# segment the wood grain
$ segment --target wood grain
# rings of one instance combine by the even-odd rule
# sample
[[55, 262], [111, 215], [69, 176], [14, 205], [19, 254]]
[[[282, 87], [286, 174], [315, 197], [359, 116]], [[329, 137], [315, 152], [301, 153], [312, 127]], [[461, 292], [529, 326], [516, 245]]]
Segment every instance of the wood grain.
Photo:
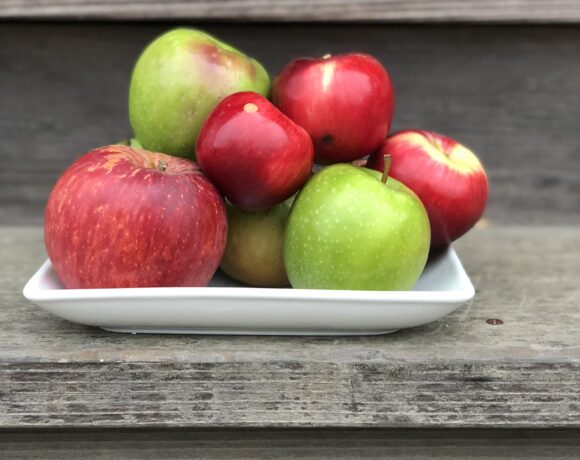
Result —
[[[229, 25], [206, 25], [204, 28], [261, 60], [273, 75], [293, 57], [358, 50], [374, 54], [387, 66], [395, 84], [397, 104], [393, 129], [416, 127], [443, 132], [468, 145], [482, 158], [491, 179], [491, 194], [486, 218], [501, 224], [580, 224], [580, 138], [577, 134], [580, 107], [580, 29], [545, 27], [449, 27], [361, 25]], [[0, 172], [0, 224], [40, 224], [46, 198], [56, 179], [72, 160], [93, 147], [113, 142], [130, 134], [126, 105], [129, 78], [134, 61], [146, 43], [171, 26], [159, 24], [4, 24], [0, 28], [0, 151], [4, 162]]]
[[67, 19], [99, 19], [116, 20], [167, 19], [280, 21], [382, 21], [405, 22], [494, 22], [577, 23], [580, 19], [580, 4], [573, 0], [553, 0], [549, 2], [538, 0], [376, 0], [313, 0], [278, 0], [274, 1], [258, 0], [213, 1], [209, 0], [173, 0], [162, 2], [154, 0], [118, 0], [114, 2], [103, 0], [5, 0], [0, 3], [0, 18]]
[[[65, 322], [26, 302], [19, 291], [44, 258], [41, 229], [26, 227], [0, 228], [0, 390], [0, 428], [33, 427], [377, 427], [393, 428], [410, 427], [557, 427], [580, 428], [580, 344], [578, 340], [580, 293], [576, 275], [580, 270], [580, 235], [575, 227], [499, 227], [473, 231], [456, 245], [477, 290], [475, 300], [442, 320], [386, 336], [362, 337], [261, 337], [122, 335]], [[486, 321], [493, 317], [504, 322], [496, 327]]]
[[9, 460], [82, 460], [87, 459], [158, 460], [202, 458], [213, 458], [238, 460], [259, 458], [327, 460], [358, 460], [363, 458], [409, 460], [441, 459], [446, 460], [485, 459], [504, 460], [522, 459], [577, 460], [580, 449], [580, 438], [578, 430], [471, 430], [467, 429], [433, 430], [406, 429], [392, 430], [299, 430], [295, 429], [279, 430], [231, 430], [93, 430], [60, 430], [36, 430], [32, 432], [0, 432], [0, 449]]

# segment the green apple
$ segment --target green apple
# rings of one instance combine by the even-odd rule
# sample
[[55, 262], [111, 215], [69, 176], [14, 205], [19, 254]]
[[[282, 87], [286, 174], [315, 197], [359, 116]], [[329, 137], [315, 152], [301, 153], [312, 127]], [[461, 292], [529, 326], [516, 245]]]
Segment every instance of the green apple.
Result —
[[139, 58], [133, 70], [129, 93], [129, 114], [134, 133], [140, 144], [147, 150], [180, 156], [194, 158], [196, 141], [200, 128], [210, 112], [222, 98], [237, 92], [252, 91], [268, 96], [270, 81], [268, 74], [260, 63], [232, 47], [199, 30], [186, 28], [179, 28], [165, 33], [148, 45]]
[[430, 243], [430, 228], [427, 213], [422, 203], [412, 191], [396, 180], [385, 175], [372, 170], [348, 164], [337, 164], [323, 169], [310, 180], [297, 197], [289, 217], [285, 236], [284, 255], [285, 266], [292, 287], [311, 289], [376, 290], [407, 290], [413, 287], [423, 270], [427, 259]]
[[243, 283], [254, 286], [267, 287], [280, 287], [289, 285], [283, 261], [284, 234], [291, 203], [291, 199], [266, 210], [253, 212], [245, 212], [227, 203], [226, 207], [228, 216], [228, 236], [226, 248], [220, 267], [229, 276]]

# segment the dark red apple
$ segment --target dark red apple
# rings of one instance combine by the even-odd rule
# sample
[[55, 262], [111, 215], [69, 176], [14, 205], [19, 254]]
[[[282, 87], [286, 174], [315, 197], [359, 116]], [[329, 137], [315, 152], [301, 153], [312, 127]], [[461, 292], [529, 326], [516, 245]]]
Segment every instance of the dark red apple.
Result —
[[369, 158], [367, 167], [384, 171], [384, 155], [390, 155], [392, 159], [389, 175], [404, 183], [419, 196], [428, 213], [431, 227], [431, 247], [444, 246], [470, 230], [483, 214], [488, 196], [488, 181], [484, 168], [474, 153], [451, 138], [432, 132], [420, 130], [404, 130], [391, 135], [380, 149]]
[[272, 93], [273, 102], [296, 123], [305, 128], [312, 138], [315, 150], [315, 162], [323, 164], [328, 164], [351, 161], [369, 154], [381, 146], [389, 131], [394, 110], [394, 92], [389, 75], [381, 63], [369, 55], [355, 53], [332, 56], [327, 55], [320, 59], [297, 59], [285, 66], [273, 82]]
[[103, 288], [205, 286], [216, 270], [224, 251], [227, 237], [227, 219], [222, 196], [194, 163], [188, 160], [118, 145], [111, 145], [91, 151], [75, 162], [59, 179], [49, 197], [45, 215], [45, 242], [48, 255], [60, 279], [67, 288]]
[[264, 97], [256, 93], [242, 92], [226, 97], [211, 113], [202, 128], [196, 146], [197, 161], [204, 172], [227, 198], [238, 208], [249, 211], [269, 208], [284, 201], [295, 193], [309, 177], [313, 164], [313, 147], [310, 138], [305, 130], [293, 122]]

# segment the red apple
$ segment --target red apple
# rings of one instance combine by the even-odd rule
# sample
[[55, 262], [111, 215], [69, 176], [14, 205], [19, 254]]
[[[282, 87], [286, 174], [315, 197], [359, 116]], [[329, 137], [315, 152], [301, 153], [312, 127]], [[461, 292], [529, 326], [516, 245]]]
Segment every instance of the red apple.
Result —
[[327, 55], [320, 59], [297, 59], [285, 66], [273, 82], [272, 95], [273, 102], [296, 123], [305, 128], [313, 140], [315, 151], [315, 162], [323, 164], [328, 164], [351, 161], [369, 154], [381, 146], [389, 131], [393, 115], [394, 101], [394, 92], [389, 75], [381, 63], [369, 55], [354, 53], [333, 56]]
[[366, 166], [382, 171], [384, 167], [384, 155], [393, 157], [389, 175], [402, 182], [417, 194], [423, 203], [428, 213], [431, 226], [431, 246], [436, 247], [445, 245], [458, 238], [469, 230], [479, 219], [483, 213], [488, 195], [488, 181], [484, 168], [474, 153], [451, 138], [433, 132], [418, 130], [404, 130], [391, 135], [380, 149], [370, 157]]
[[305, 130], [293, 122], [264, 97], [256, 93], [242, 92], [226, 97], [211, 113], [202, 128], [196, 146], [197, 161], [204, 172], [228, 199], [238, 208], [249, 211], [269, 208], [284, 201], [295, 193], [309, 177], [313, 164], [313, 147], [310, 138]]
[[205, 286], [215, 272], [225, 249], [227, 234], [227, 220], [223, 198], [193, 161], [118, 145], [111, 145], [91, 151], [75, 162], [60, 178], [50, 194], [45, 215], [45, 242], [48, 255], [60, 279], [67, 288], [109, 288], [142, 287]]

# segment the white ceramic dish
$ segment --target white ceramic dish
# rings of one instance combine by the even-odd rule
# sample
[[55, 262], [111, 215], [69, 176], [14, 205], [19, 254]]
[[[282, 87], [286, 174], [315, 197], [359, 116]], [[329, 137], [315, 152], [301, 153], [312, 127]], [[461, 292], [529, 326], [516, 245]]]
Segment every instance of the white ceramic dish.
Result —
[[23, 295], [40, 307], [60, 317], [76, 323], [100, 327], [111, 331], [133, 333], [319, 335], [360, 335], [381, 334], [428, 323], [447, 315], [474, 296], [474, 289], [453, 248], [449, 247], [446, 251], [430, 259], [421, 277], [412, 291], [350, 291], [252, 288], [242, 286], [218, 272], [207, 288], [188, 288], [74, 289], [64, 289], [49, 261], [45, 262], [24, 287]]

